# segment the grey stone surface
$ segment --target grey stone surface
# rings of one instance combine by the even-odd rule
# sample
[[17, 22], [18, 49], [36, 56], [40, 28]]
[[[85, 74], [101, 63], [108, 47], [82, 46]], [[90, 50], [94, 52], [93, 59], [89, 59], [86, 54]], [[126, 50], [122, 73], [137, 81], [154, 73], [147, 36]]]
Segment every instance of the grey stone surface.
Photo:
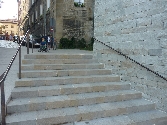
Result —
[[[70, 88], [67, 90], [71, 92], [57, 93], [55, 94], [54, 91], [56, 91], [56, 89], [53, 91], [51, 89], [46, 92], [47, 94], [46, 96], [46, 94], [42, 96], [39, 93], [39, 96], [30, 96], [30, 94], [26, 94], [29, 96], [22, 98], [24, 97], [17, 96], [17, 98], [12, 100], [8, 105], [7, 107], [8, 111], [9, 114], [14, 113], [32, 111], [44, 110], [48, 110], [57, 108], [72, 107], [77, 107], [83, 105], [99, 104], [102, 103], [107, 102], [124, 101], [132, 99], [138, 99], [142, 98], [141, 93], [133, 91], [134, 90], [124, 90], [110, 91], [112, 90], [97, 92], [99, 91], [93, 91], [93, 90], [88, 93], [86, 93], [86, 89], [88, 88], [85, 88], [85, 92], [74, 94], [72, 88]], [[51, 90], [53, 94], [49, 94], [51, 93]], [[57, 96], [53, 96], [55, 95], [59, 95]]]
[[148, 54], [151, 56], [161, 56], [162, 54], [162, 49], [150, 49], [149, 51], [148, 49]]
[[[5, 97], [7, 103], [9, 101], [11, 96], [11, 92], [15, 86], [15, 81], [19, 80], [17, 74], [19, 71], [19, 53], [18, 53], [14, 62], [12, 65], [10, 70], [6, 78], [4, 84], [5, 82]], [[12, 59], [12, 58], [15, 54], [17, 50], [17, 48], [8, 48], [0, 47], [0, 75], [5, 72], [10, 63], [10, 62]], [[82, 55], [83, 53], [90, 54], [91, 56], [92, 52], [93, 51], [87, 51], [74, 49], [70, 50], [69, 49], [65, 50], [57, 49], [59, 50], [50, 50], [49, 53], [54, 55], [54, 53], [60, 54], [62, 53], [66, 53], [70, 54], [74, 53], [78, 53]], [[31, 47], [29, 50], [29, 54], [37, 54], [42, 55], [46, 53], [40, 53], [38, 52], [38, 48], [34, 48], [32, 51]], [[22, 47], [22, 60], [23, 60], [25, 55], [27, 55], [27, 48], [23, 46]], [[1, 113], [1, 108], [0, 111]]]
[[[166, 22], [166, 7], [167, 1], [159, 0], [158, 2], [142, 0], [133, 1], [129, 0], [109, 1], [105, 2], [98, 0], [95, 1], [94, 22], [94, 37], [100, 41], [101, 41], [126, 55], [140, 64], [138, 65], [116, 52], [111, 50], [97, 41], [95, 41], [94, 46], [94, 53], [95, 58], [99, 60], [99, 62], [104, 63], [106, 68], [112, 70], [116, 74], [122, 76], [122, 80], [127, 81], [131, 81], [132, 88], [140, 91], [143, 93], [144, 97], [155, 101], [158, 108], [167, 111], [167, 107], [164, 95], [166, 94], [167, 90], [166, 81], [167, 83], [167, 53], [167, 35]], [[148, 70], [140, 65], [144, 65], [153, 71]]]
[[[14, 62], [12, 65], [10, 70], [6, 78], [4, 84], [5, 82], [5, 94], [6, 100], [7, 102], [9, 98], [12, 90], [13, 90], [15, 84], [15, 80], [17, 80], [18, 79], [17, 74], [19, 71], [19, 53], [18, 53]], [[17, 50], [17, 48], [2, 48], [1, 46], [0, 51], [0, 74], [4, 73], [7, 69], [7, 68], [9, 65], [12, 59], [12, 58], [15, 54]], [[25, 47], [22, 47], [22, 60], [24, 56], [27, 52]]]
[[[24, 78], [15, 80], [16, 86], [12, 92], [12, 98], [7, 106], [8, 110], [8, 114], [6, 118], [7, 124], [13, 125], [18, 124], [22, 125], [35, 124], [45, 125], [70, 123], [74, 125], [76, 121], [82, 121], [87, 120], [98, 119], [104, 117], [109, 117], [113, 116], [117, 118], [110, 119], [111, 124], [118, 123], [122, 124], [126, 122], [119, 122], [119, 118], [121, 121], [121, 116], [131, 114], [138, 112], [155, 111], [156, 109], [155, 104], [151, 101], [146, 100], [142, 98], [142, 93], [134, 90], [130, 90], [129, 82], [120, 81], [121, 76], [114, 74], [104, 74], [106, 75], [97, 74], [96, 76], [94, 71], [99, 71], [95, 69], [90, 69], [89, 70], [94, 72], [86, 74], [84, 76], [78, 72], [78, 76], [60, 76], [56, 77], [44, 75], [46, 77], [42, 78], [40, 77], [41, 73], [38, 78]], [[34, 58], [35, 57], [41, 58], [42, 57], [46, 57], [46, 55], [53, 55], [59, 54], [62, 56], [56, 56], [63, 59], [63, 54], [65, 58], [70, 58], [66, 54], [58, 50], [47, 53], [38, 53], [34, 52], [30, 57]], [[162, 115], [158, 120], [156, 116], [152, 119], [148, 118], [147, 123], [154, 122], [160, 122], [164, 123], [166, 122], [165, 118], [167, 118], [165, 113], [162, 113]], [[132, 68], [132, 65], [129, 65], [129, 63], [120, 61], [117, 65], [124, 71], [121, 73], [126, 73], [127, 68]], [[70, 50], [65, 51], [71, 53], [70, 57], [74, 58], [73, 53], [78, 53], [82, 51], [73, 50], [72, 54]], [[103, 52], [102, 57], [104, 58], [108, 58]], [[73, 69], [73, 71], [82, 71], [81, 69]], [[130, 119], [127, 119], [126, 123], [130, 122], [131, 123]], [[137, 77], [143, 78], [142, 74]], [[31, 70], [25, 71], [23, 72], [31, 72]], [[87, 71], [88, 69], [84, 69], [83, 71]], [[136, 80], [133, 74], [134, 80], [138, 81]], [[40, 56], [32, 55], [36, 54]], [[156, 89], [152, 89], [152, 92]], [[26, 64], [29, 65], [34, 65], [32, 64]], [[49, 65], [49, 62], [46, 63]], [[48, 69], [46, 70], [53, 71]], [[37, 70], [33, 72], [37, 72]], [[90, 64], [90, 62], [87, 63]]]

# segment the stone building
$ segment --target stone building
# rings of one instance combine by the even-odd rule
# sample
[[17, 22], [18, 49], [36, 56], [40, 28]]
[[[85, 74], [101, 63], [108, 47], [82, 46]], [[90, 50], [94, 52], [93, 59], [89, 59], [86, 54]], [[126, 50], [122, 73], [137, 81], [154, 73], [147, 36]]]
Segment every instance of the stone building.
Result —
[[26, 28], [26, 25], [30, 25], [32, 33], [37, 36], [52, 34], [58, 40], [63, 37], [70, 38], [74, 37], [78, 39], [83, 38], [85, 38], [88, 42], [93, 35], [93, 16], [94, 0], [84, 0], [77, 2], [79, 1], [73, 0], [31, 0], [30, 3], [29, 16], [29, 20], [25, 26]]
[[28, 18], [29, 3], [29, 0], [17, 0], [18, 4], [18, 35], [20, 36], [24, 35], [23, 28], [25, 23]]
[[167, 1], [161, 0], [138, 0], [134, 1], [130, 0], [104, 0], [95, 0], [94, 27], [94, 35], [96, 39], [103, 42], [107, 45], [113, 47], [110, 48], [101, 44], [100, 42], [96, 41], [94, 45], [94, 49], [95, 57], [99, 59], [100, 62], [104, 62], [106, 64], [106, 68], [112, 69], [113, 73], [118, 74], [122, 76], [122, 80], [126, 81], [130, 81], [133, 89], [143, 92], [144, 97], [150, 99], [157, 104], [158, 108], [160, 108], [167, 111], [167, 78], [167, 39]]
[[18, 29], [17, 31], [18, 27], [17, 25], [18, 23], [17, 19], [7, 19], [5, 20], [0, 20], [0, 25], [1, 23], [0, 30], [0, 35], [2, 35], [2, 36], [6, 34], [7, 32], [8, 34], [8, 35], [12, 34], [10, 35], [14, 35], [18, 34]]

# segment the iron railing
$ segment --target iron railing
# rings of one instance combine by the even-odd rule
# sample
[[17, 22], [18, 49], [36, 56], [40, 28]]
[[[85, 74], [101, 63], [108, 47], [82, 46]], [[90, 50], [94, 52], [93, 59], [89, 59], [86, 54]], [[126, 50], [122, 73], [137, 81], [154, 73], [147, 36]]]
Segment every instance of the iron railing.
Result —
[[[19, 46], [16, 52], [12, 58], [6, 70], [0, 77], [1, 94], [1, 114], [2, 118], [1, 125], [6, 125], [6, 109], [5, 98], [4, 83], [4, 82], [11, 67], [19, 51], [19, 79], [21, 79], [21, 48], [23, 40], [26, 40], [25, 39], [26, 38], [27, 38], [29, 30], [28, 30], [24, 36], [24, 39], [21, 40], [20, 44], [19, 42]], [[27, 44], [29, 44], [29, 40], [27, 40]], [[27, 51], [27, 55], [28, 53], [28, 49], [30, 48], [26, 47], [28, 48]]]
[[167, 80], [164, 76], [163, 76], [158, 73], [159, 72], [154, 71], [151, 69], [147, 67], [135, 60], [125, 54], [118, 50], [117, 50], [110, 46], [101, 41], [100, 41], [94, 37], [93, 38], [94, 40], [100, 43], [114, 51], [119, 54], [123, 56], [127, 59], [128, 59], [137, 64], [146, 69], [148, 70], [146, 71], [149, 71], [156, 75], [157, 76], [165, 80], [166, 82]]

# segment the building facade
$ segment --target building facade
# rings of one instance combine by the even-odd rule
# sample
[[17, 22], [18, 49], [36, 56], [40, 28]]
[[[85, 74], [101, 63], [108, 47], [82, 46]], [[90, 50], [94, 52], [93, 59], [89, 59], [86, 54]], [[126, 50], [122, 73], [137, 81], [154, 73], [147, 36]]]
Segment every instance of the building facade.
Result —
[[13, 37], [13, 35], [17, 35], [18, 33], [18, 24], [17, 26], [18, 22], [17, 19], [8, 19], [4, 20], [0, 20], [0, 25], [1, 23], [0, 30], [0, 35], [3, 36], [7, 34], [10, 35], [10, 33]]
[[93, 16], [94, 0], [43, 0], [30, 0], [29, 19], [29, 20], [25, 26], [25, 27], [29, 25], [30, 27], [31, 32], [36, 36], [48, 35], [49, 34], [55, 36], [58, 41], [63, 37], [70, 38], [74, 37], [78, 39], [84, 38], [88, 41], [90, 40], [93, 35]]
[[24, 35], [24, 30], [23, 30], [25, 23], [28, 18], [29, 4], [29, 0], [18, 0], [18, 35], [20, 36]]

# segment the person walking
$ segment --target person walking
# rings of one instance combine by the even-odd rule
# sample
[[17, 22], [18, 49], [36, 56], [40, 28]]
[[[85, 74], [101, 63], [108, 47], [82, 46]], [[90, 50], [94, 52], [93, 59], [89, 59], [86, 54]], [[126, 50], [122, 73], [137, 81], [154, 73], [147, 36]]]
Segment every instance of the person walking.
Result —
[[48, 44], [48, 48], [50, 51], [51, 45], [51, 39], [49, 34], [47, 40]]
[[7, 31], [5, 35], [5, 40], [9, 40], [9, 36]]
[[50, 39], [51, 43], [51, 49], [52, 47], [54, 51], [54, 39], [52, 35], [51, 35]]
[[56, 51], [57, 48], [57, 43], [56, 38], [55, 36], [53, 46]]
[[9, 38], [9, 40], [12, 41], [12, 35], [10, 33]]

